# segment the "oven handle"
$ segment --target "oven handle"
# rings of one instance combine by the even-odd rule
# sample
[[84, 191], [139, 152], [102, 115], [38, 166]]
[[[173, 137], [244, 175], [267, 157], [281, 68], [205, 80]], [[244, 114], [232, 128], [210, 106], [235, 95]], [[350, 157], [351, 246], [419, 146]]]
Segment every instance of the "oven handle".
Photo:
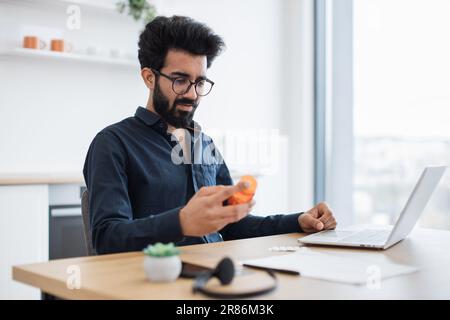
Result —
[[81, 207], [76, 207], [74, 208], [54, 208], [50, 210], [50, 213], [52, 217], [59, 217], [76, 216], [80, 216], [82, 215], [81, 211]]

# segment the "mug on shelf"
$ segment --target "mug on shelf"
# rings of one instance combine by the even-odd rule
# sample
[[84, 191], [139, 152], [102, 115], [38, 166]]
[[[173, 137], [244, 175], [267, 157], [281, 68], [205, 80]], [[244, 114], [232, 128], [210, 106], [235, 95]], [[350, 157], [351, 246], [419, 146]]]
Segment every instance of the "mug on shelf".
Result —
[[50, 47], [51, 51], [62, 52], [70, 52], [73, 50], [73, 46], [68, 42], [67, 42], [62, 39], [52, 39], [50, 45]]
[[41, 50], [45, 48], [46, 47], [46, 43], [38, 37], [36, 36], [24, 36], [23, 41], [23, 48], [32, 49], [37, 49]]
[[86, 52], [88, 55], [99, 56], [100, 56], [104, 54], [104, 49], [98, 46], [89, 46], [86, 48]]
[[123, 50], [114, 48], [110, 50], [110, 57], [113, 58], [122, 58], [124, 56], [124, 52]]

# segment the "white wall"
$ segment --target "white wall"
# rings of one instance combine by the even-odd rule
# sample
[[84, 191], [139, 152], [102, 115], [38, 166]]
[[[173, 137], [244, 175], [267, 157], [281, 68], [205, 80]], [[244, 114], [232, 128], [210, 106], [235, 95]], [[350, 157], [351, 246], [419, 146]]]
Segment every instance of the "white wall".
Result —
[[[1, 57], [0, 62], [0, 143], [1, 150], [0, 172], [53, 172], [57, 171], [80, 172], [88, 146], [96, 132], [108, 124], [119, 120], [132, 114], [138, 104], [145, 103], [146, 91], [139, 78], [139, 68], [113, 66], [51, 60], [46, 61], [23, 58], [9, 58]], [[123, 18], [97, 10], [81, 10], [81, 30], [66, 30], [66, 5], [33, 5], [26, 1], [0, 3], [0, 19], [3, 29], [8, 28], [0, 42], [4, 43], [14, 38], [17, 47], [21, 45], [20, 28], [24, 25], [36, 25], [60, 29], [68, 40], [73, 42], [75, 50], [83, 52], [88, 45], [98, 44], [105, 48], [121, 47], [128, 51], [134, 51], [139, 27]]]
[[166, 0], [164, 4], [163, 11], [168, 14], [177, 14], [190, 16], [205, 23], [224, 38], [227, 48], [223, 55], [219, 56], [211, 68], [208, 76], [216, 82], [213, 93], [202, 101], [201, 107], [198, 111], [197, 118], [204, 128], [224, 129], [231, 128], [280, 128], [280, 103], [283, 89], [280, 85], [281, 72], [280, 68], [283, 56], [282, 39], [281, 35], [283, 23], [282, 1], [276, 0], [260, 0], [244, 1], [236, 0], [218, 1], [196, 0], [185, 1], [181, 0]]
[[[304, 210], [312, 198], [312, 163], [307, 158], [312, 156], [310, 149], [311, 134], [309, 112], [311, 102], [308, 96], [309, 87], [300, 90], [307, 82], [309, 71], [297, 82], [298, 77], [290, 77], [291, 83], [284, 81], [292, 72], [302, 72], [302, 64], [308, 63], [308, 53], [299, 59], [287, 51], [294, 48], [296, 54], [302, 52], [301, 44], [289, 45], [290, 40], [310, 44], [298, 31], [287, 37], [282, 36], [289, 32], [287, 20], [296, 28], [310, 27], [307, 19], [312, 1], [276, 0], [224, 1], [190, 0], [159, 0], [161, 14], [178, 14], [187, 15], [206, 23], [225, 39], [228, 48], [213, 64], [208, 76], [216, 82], [213, 93], [203, 100], [195, 118], [207, 132], [221, 132], [237, 129], [278, 129], [289, 138], [288, 149], [280, 166], [294, 170], [295, 176], [290, 178], [287, 170], [281, 170], [269, 178], [267, 192], [274, 200], [264, 205], [272, 210]], [[31, 59], [0, 57], [0, 173], [29, 172], [81, 172], [87, 149], [95, 133], [107, 125], [132, 115], [138, 105], [146, 105], [147, 91], [140, 78], [138, 68], [56, 61], [35, 61]], [[37, 1], [38, 6], [31, 1], [8, 1], [0, 3], [0, 25], [8, 27], [8, 32], [0, 33], [0, 44], [20, 44], [20, 37], [12, 38], [23, 24], [38, 25], [61, 29], [66, 39], [72, 42], [76, 50], [84, 51], [87, 46], [95, 44], [107, 48], [119, 47], [130, 53], [136, 52], [138, 34], [141, 27], [130, 19], [119, 14], [81, 6], [81, 30], [66, 29], [67, 5], [57, 1]], [[295, 123], [296, 118], [301, 118], [299, 124]]]
[[285, 16], [283, 34], [284, 39], [283, 82], [288, 84], [283, 94], [282, 106], [280, 111], [282, 115], [281, 122], [281, 132], [289, 137], [288, 152], [288, 167], [289, 171], [288, 186], [289, 194], [288, 211], [306, 210], [313, 206], [314, 194], [314, 113], [314, 23], [313, 15], [314, 7], [314, 0], [285, 0], [284, 5]]

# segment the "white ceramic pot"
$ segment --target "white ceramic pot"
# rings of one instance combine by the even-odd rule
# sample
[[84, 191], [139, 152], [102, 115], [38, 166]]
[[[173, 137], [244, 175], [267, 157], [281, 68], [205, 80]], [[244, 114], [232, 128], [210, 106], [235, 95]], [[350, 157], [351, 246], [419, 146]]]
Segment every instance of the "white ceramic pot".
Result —
[[181, 272], [182, 264], [180, 259], [178, 255], [165, 257], [157, 257], [145, 255], [144, 258], [144, 270], [147, 277], [150, 281], [155, 282], [168, 282], [173, 281], [177, 279]]

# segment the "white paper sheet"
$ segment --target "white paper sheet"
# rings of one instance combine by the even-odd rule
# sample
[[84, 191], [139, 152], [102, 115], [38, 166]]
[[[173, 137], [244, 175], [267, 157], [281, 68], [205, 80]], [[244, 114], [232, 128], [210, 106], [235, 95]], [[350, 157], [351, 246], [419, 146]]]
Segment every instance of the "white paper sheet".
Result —
[[359, 285], [365, 284], [374, 277], [379, 277], [380, 280], [396, 276], [410, 274], [419, 270], [415, 267], [397, 264], [389, 261], [384, 255], [357, 253], [321, 253], [305, 250], [301, 250], [291, 254], [272, 256], [263, 258], [241, 261], [242, 264], [256, 267], [281, 270], [299, 272], [302, 277]]

